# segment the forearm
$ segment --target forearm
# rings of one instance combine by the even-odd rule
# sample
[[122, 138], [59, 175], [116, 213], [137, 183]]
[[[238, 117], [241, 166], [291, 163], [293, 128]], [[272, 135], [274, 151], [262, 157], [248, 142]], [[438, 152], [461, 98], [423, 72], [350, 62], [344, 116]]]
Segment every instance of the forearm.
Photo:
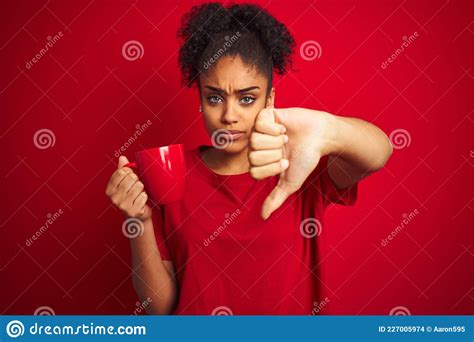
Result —
[[356, 118], [344, 117], [328, 114], [328, 123], [327, 152], [332, 158], [337, 158], [342, 160], [351, 167], [352, 171], [360, 174], [360, 176], [369, 174], [382, 168], [389, 158], [392, 152], [392, 146], [388, 138], [382, 130], [370, 123]]
[[175, 280], [165, 267], [156, 243], [152, 220], [151, 218], [144, 222], [144, 230], [142, 235], [130, 239], [132, 255], [132, 279], [135, 290], [140, 300], [143, 301], [150, 298], [150, 304], [147, 308], [148, 314], [167, 314], [171, 313], [176, 303], [177, 293]]

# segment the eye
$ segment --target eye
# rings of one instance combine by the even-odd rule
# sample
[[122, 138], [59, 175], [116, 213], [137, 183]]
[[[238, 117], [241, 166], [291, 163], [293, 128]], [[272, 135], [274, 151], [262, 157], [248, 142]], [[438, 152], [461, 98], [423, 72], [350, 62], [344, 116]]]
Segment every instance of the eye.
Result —
[[212, 105], [218, 104], [222, 102], [223, 101], [221, 97], [216, 95], [212, 95], [208, 97], [207, 98], [208, 102]]
[[250, 96], [244, 96], [240, 101], [241, 103], [245, 105], [252, 104], [255, 100], [256, 99]]

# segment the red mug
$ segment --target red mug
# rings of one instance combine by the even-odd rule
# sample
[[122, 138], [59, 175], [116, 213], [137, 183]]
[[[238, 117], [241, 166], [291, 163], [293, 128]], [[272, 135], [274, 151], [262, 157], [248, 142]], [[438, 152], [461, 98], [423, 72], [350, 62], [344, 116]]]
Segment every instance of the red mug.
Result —
[[144, 183], [147, 194], [159, 205], [165, 205], [182, 199], [185, 191], [185, 168], [184, 147], [182, 143], [172, 145], [148, 149], [136, 152], [135, 157], [136, 162], [130, 162], [123, 166], [137, 169], [140, 180]]

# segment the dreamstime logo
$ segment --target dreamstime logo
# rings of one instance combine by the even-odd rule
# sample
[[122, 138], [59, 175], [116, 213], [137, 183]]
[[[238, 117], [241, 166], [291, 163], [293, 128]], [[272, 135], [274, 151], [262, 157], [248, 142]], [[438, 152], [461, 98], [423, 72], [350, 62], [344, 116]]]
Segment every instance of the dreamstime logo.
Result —
[[144, 47], [139, 41], [133, 40], [132, 40], [125, 42], [122, 48], [122, 54], [125, 59], [129, 61], [135, 61], [142, 58], [144, 54]]
[[300, 47], [300, 54], [303, 59], [307, 61], [313, 61], [314, 59], [318, 59], [321, 57], [322, 53], [322, 49], [320, 45], [317, 41], [312, 40], [308, 40], [303, 43]]
[[321, 312], [323, 309], [330, 301], [328, 297], [325, 297], [321, 302], [315, 301], [313, 303], [313, 308], [311, 314], [311, 315], [315, 315]]
[[408, 214], [407, 213], [403, 213], [402, 217], [402, 221], [400, 223], [387, 237], [382, 239], [380, 244], [384, 247], [386, 247], [389, 243], [391, 241], [410, 223], [414, 220], [414, 219], [419, 213], [418, 209], [416, 207], [413, 211]]
[[143, 313], [152, 301], [153, 300], [149, 297], [148, 297], [142, 302], [136, 302], [136, 307], [132, 315], [137, 315], [141, 313], [143, 310]]
[[147, 122], [143, 124], [136, 124], [135, 127], [136, 129], [133, 135], [129, 137], [129, 139], [118, 149], [114, 152], [114, 157], [119, 158], [121, 154], [127, 150], [138, 138], [141, 134], [145, 132], [152, 124], [152, 120], [147, 120]]
[[317, 235], [318, 236], [321, 234], [322, 230], [322, 224], [318, 219], [314, 218], [306, 218], [301, 222], [300, 227], [300, 232], [302, 236], [308, 238], [312, 238]]
[[122, 227], [122, 231], [125, 236], [129, 238], [134, 238], [142, 235], [144, 231], [144, 227], [142, 222], [140, 219], [136, 218], [128, 218], [123, 222]]
[[407, 36], [403, 36], [403, 41], [399, 48], [396, 49], [381, 65], [381, 69], [385, 69], [389, 66], [388, 65], [392, 63], [404, 52], [405, 48], [406, 48], [416, 40], [419, 35], [416, 31], [411, 34], [411, 35]]
[[42, 307], [38, 307], [34, 312], [34, 315], [37, 316], [54, 316], [55, 314], [54, 310], [51, 307], [47, 306], [40, 306]]
[[203, 245], [207, 248], [211, 243], [213, 241], [234, 221], [241, 213], [240, 209], [236, 209], [232, 214], [227, 213], [225, 214], [225, 218], [222, 224], [215, 230], [213, 232], [209, 237], [204, 240]]
[[23, 323], [17, 320], [13, 320], [8, 323], [6, 327], [6, 334], [12, 338], [16, 338], [23, 335], [25, 330]]
[[53, 214], [49, 213], [48, 212], [47, 219], [43, 225], [36, 231], [34, 235], [33, 235], [25, 241], [25, 246], [29, 247], [44, 233], [48, 230], [50, 226], [54, 224], [64, 212], [61, 208], [58, 211]]
[[26, 62], [25, 67], [30, 70], [33, 66], [33, 65], [37, 63], [49, 50], [51, 48], [64, 36], [62, 32], [60, 30], [58, 33], [53, 36], [49, 36], [47, 37], [47, 41], [43, 48], [41, 48], [35, 56], [28, 61]]
[[212, 311], [212, 315], [223, 316], [232, 316], [233, 314], [232, 310], [229, 307], [225, 306], [218, 306]]
[[223, 48], [219, 48], [214, 55], [209, 58], [210, 59], [206, 61], [203, 66], [206, 70], [210, 68], [225, 52], [228, 49], [239, 39], [241, 35], [239, 31], [236, 31], [236, 33], [229, 37], [230, 36], [224, 36], [225, 42], [222, 47]]
[[33, 141], [35, 146], [39, 149], [46, 149], [54, 146], [55, 144], [56, 138], [53, 132], [49, 129], [44, 128], [37, 131], [35, 133], [33, 137]]
[[410, 316], [411, 314], [408, 308], [407, 308], [403, 306], [395, 306], [397, 307], [392, 308], [389, 314], [391, 316]]
[[233, 141], [232, 140], [231, 136], [230, 131], [229, 131], [225, 129], [217, 129], [212, 133], [211, 138], [212, 144], [215, 148], [220, 149], [224, 149], [231, 146]]
[[395, 129], [390, 133], [389, 138], [392, 145], [394, 149], [402, 149], [411, 145], [411, 136], [409, 132], [407, 130], [403, 129]]

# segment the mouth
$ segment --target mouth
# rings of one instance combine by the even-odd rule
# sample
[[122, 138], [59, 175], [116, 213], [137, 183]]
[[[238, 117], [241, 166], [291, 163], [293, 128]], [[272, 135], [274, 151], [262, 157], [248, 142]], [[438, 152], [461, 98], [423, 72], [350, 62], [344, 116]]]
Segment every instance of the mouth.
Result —
[[245, 133], [244, 131], [234, 130], [228, 130], [224, 129], [222, 132], [222, 135], [226, 137], [226, 139], [233, 141], [237, 140], [241, 138], [245, 135]]

